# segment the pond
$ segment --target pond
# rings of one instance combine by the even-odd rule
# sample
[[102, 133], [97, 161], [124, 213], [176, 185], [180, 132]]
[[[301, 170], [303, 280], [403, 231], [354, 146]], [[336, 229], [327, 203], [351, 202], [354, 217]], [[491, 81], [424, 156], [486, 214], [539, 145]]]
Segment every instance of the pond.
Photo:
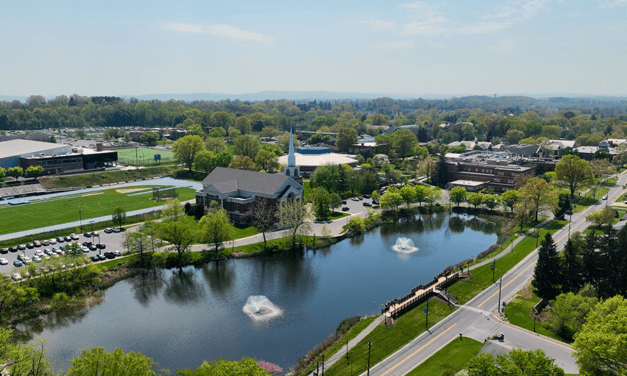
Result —
[[[84, 348], [103, 347], [108, 351], [121, 346], [125, 352], [133, 350], [153, 358], [161, 367], [172, 370], [198, 367], [203, 361], [217, 358], [238, 359], [247, 356], [277, 364], [287, 371], [305, 354], [334, 331], [343, 319], [353, 316], [379, 314], [383, 303], [405, 295], [415, 286], [429, 281], [448, 266], [473, 257], [497, 241], [495, 225], [471, 216], [452, 214], [422, 215], [378, 228], [366, 234], [342, 241], [328, 248], [237, 260], [227, 260], [195, 267], [156, 271], [119, 282], [107, 290], [102, 303], [64, 316], [59, 313], [41, 317], [19, 326], [28, 338], [46, 339], [46, 349], [57, 370], [67, 370], [73, 357], [77, 357]], [[282, 314], [268, 320], [256, 320], [242, 310], [250, 296], [265, 296]], [[408, 238], [418, 250], [414, 252], [397, 252], [392, 249], [399, 238]]]

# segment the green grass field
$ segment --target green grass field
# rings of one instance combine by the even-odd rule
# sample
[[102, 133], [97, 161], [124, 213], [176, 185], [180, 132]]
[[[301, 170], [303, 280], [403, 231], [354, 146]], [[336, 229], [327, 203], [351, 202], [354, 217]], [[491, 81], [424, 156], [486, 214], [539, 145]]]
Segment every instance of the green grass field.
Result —
[[[533, 291], [528, 298], [519, 295], [507, 305], [504, 311], [510, 323], [528, 330], [534, 331], [534, 321], [530, 314], [535, 304], [537, 304], [541, 299]], [[535, 332], [540, 334], [560, 341], [564, 341], [563, 339], [551, 331], [542, 326], [540, 322], [536, 322], [535, 327]]]
[[161, 163], [170, 162], [174, 161], [174, 153], [170, 151], [147, 148], [130, 148], [128, 149], [118, 149], [118, 158], [122, 163], [126, 163], [142, 165], [153, 165], [158, 163], [154, 159], [154, 155], [159, 154], [161, 155], [162, 161]]
[[467, 365], [470, 360], [478, 354], [484, 344], [469, 338], [465, 338], [462, 340], [456, 339], [452, 341], [417, 367], [407, 374], [407, 376], [418, 376], [427, 375], [438, 376], [446, 374], [451, 375], [455, 374], [463, 369]]
[[[4, 234], [71, 222], [79, 220], [79, 208], [83, 224], [87, 224], [90, 218], [111, 215], [115, 208], [120, 207], [128, 211], [164, 205], [164, 202], [154, 202], [151, 194], [132, 196], [127, 196], [128, 193], [118, 193], [115, 188], [86, 194], [78, 196], [73, 194], [71, 198], [53, 200], [40, 203], [36, 203], [0, 209], [0, 234]], [[184, 201], [195, 198], [195, 191], [190, 188], [179, 188], [179, 200]], [[150, 189], [151, 185], [143, 187], [131, 187], [135, 189], [143, 188]]]

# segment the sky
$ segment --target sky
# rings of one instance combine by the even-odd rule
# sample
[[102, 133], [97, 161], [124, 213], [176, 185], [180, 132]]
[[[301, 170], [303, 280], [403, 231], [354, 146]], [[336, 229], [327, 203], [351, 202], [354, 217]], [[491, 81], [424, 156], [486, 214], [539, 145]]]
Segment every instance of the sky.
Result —
[[212, 93], [243, 94], [268, 90], [291, 91], [475, 95], [538, 94], [561, 93], [616, 96], [627, 94], [627, 0], [606, 0], [574, 1], [567, 0], [455, 1], [307, 1], [146, 1], [142, 0], [72, 1], [0, 0], [0, 95], [136, 95], [166, 93]]

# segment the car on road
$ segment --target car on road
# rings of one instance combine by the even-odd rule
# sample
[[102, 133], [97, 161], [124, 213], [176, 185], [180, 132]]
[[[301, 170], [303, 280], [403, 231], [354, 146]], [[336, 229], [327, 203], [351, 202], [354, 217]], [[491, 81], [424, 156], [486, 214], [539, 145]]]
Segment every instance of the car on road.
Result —
[[60, 243], [63, 242], [64, 242], [64, 237], [59, 236], [59, 237], [56, 238], [56, 242]]
[[350, 209], [346, 206], [344, 206], [344, 208], [343, 206], [341, 210], [343, 211], [347, 211]]
[[0, 254], [7, 254], [9, 252], [8, 248], [0, 248]]
[[8, 264], [8, 260], [5, 258], [0, 258], [0, 265], [6, 265]]
[[114, 231], [110, 228], [105, 228], [103, 231], [108, 234], [113, 232]]
[[23, 265], [23, 263], [19, 260], [15, 260], [13, 263], [14, 266], [17, 267], [22, 267]]

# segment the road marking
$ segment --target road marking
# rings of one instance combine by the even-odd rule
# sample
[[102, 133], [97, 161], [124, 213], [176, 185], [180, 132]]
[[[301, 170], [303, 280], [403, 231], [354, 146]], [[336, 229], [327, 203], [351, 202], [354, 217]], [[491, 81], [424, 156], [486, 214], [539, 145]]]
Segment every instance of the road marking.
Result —
[[401, 361], [389, 369], [380, 376], [384, 376], [408, 360], [436, 340], [441, 336], [458, 324], [456, 323], [455, 323], [424, 345], [418, 349]]
[[[536, 263], [535, 262], [533, 263], [532, 263], [526, 268], [522, 271], [515, 277], [511, 280], [505, 285], [501, 287], [501, 289], [506, 287], [515, 280], [519, 277], [532, 266]], [[497, 291], [489, 297], [484, 300], [481, 304], [479, 304], [477, 308], [479, 308], [490, 299], [494, 297], [497, 293], [498, 295], [498, 291]]]

